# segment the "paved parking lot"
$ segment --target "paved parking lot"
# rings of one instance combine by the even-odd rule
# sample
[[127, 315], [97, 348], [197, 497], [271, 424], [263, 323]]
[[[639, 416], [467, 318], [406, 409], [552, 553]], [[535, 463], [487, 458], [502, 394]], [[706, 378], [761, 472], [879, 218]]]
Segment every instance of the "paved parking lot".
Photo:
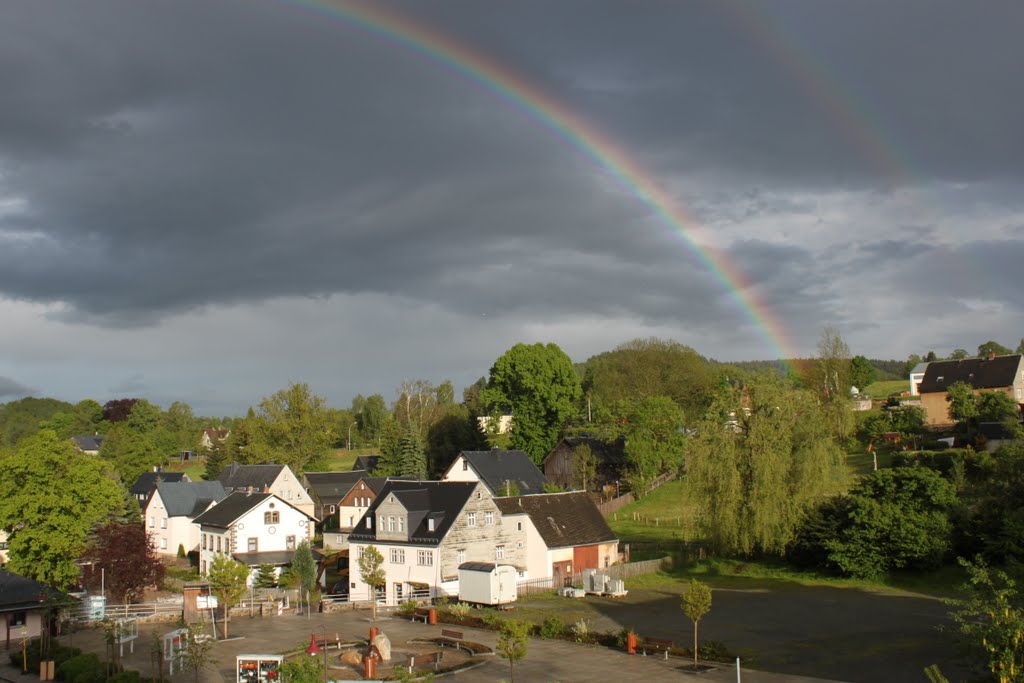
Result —
[[[527, 659], [516, 666], [516, 681], [577, 683], [602, 680], [689, 681], [731, 682], [737, 680], [734, 667], [726, 667], [697, 676], [678, 669], [687, 663], [679, 659], [666, 661], [656, 657], [632, 656], [605, 648], [535, 638], [530, 641]], [[291, 615], [262, 619], [234, 618], [228, 633], [242, 638], [217, 643], [214, 650], [220, 665], [215, 669], [203, 673], [202, 680], [208, 683], [232, 682], [235, 655], [245, 653], [278, 653], [291, 647], [308, 645], [310, 633], [340, 634], [344, 638], [365, 637], [372, 624], [367, 612], [342, 612], [330, 614], [314, 614], [310, 617]], [[440, 634], [441, 626], [430, 626], [381, 615], [376, 623], [394, 642], [403, 642], [412, 638]], [[174, 627], [166, 623], [143, 627], [133, 655], [125, 651], [125, 665], [150, 676], [153, 670], [150, 655], [151, 633], [162, 634]], [[460, 683], [490, 683], [509, 679], [508, 661], [496, 657], [486, 657], [481, 667], [459, 674], [451, 679]], [[742, 680], [748, 683], [795, 683], [819, 680], [797, 676], [744, 670]], [[101, 633], [97, 629], [74, 634], [74, 645], [102, 654], [104, 649]], [[493, 646], [497, 637], [494, 632], [463, 629], [467, 638]], [[191, 674], [175, 675], [174, 680], [192, 680]], [[18, 680], [9, 668], [0, 675]]]

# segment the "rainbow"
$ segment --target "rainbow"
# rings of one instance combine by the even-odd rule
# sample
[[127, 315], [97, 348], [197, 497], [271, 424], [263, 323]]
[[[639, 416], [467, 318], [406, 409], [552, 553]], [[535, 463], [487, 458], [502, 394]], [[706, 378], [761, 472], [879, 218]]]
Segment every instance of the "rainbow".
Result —
[[685, 246], [717, 280], [742, 313], [752, 323], [778, 359], [796, 358], [800, 355], [779, 321], [738, 269], [720, 253], [700, 240], [700, 224], [680, 207], [660, 186], [652, 175], [635, 162], [624, 149], [568, 108], [506, 67], [429, 27], [386, 9], [350, 0], [280, 0], [286, 4], [303, 8], [334, 18], [390, 44], [398, 46], [447, 69], [492, 93], [592, 161], [625, 190], [647, 206], [660, 221], [682, 240]]

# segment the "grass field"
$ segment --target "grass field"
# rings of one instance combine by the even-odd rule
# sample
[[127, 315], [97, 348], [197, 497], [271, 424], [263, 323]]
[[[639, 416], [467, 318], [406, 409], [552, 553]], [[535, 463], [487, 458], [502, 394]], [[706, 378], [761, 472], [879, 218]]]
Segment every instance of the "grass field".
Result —
[[862, 392], [876, 398], [883, 398], [895, 393], [909, 390], [909, 380], [893, 380], [891, 381], [881, 381], [875, 382], [868, 386], [861, 388]]
[[607, 521], [622, 541], [637, 543], [654, 543], [671, 545], [694, 539], [693, 510], [686, 504], [682, 480], [674, 480], [665, 484], [646, 497], [613, 513]]
[[[377, 452], [373, 449], [354, 449], [350, 451], [345, 449], [339, 449], [332, 452], [324, 462], [315, 471], [346, 471], [351, 469], [357, 456]], [[185, 472], [192, 481], [202, 481], [205, 468], [205, 459], [198, 459], [185, 462], [173, 461], [164, 469], [171, 472]]]

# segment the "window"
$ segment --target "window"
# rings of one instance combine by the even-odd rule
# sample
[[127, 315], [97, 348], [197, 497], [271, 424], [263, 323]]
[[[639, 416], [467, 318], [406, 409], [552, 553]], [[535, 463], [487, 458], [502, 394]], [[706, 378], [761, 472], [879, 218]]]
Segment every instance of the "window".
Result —
[[517, 544], [517, 548], [521, 549], [523, 547], [523, 543], [522, 541], [518, 541]]
[[336, 512], [336, 507], [335, 505], [331, 505], [330, 508], [330, 513], [333, 514]]
[[522, 522], [517, 522], [517, 531], [522, 531]]
[[431, 551], [427, 550], [417, 550], [417, 564], [420, 566], [433, 566], [433, 555]]
[[296, 538], [293, 534], [286, 537], [286, 550], [296, 550]]
[[357, 559], [363, 557], [364, 551], [364, 547], [362, 546], [358, 546], [357, 549]]
[[221, 552], [222, 548], [222, 537], [217, 535], [216, 540], [216, 550], [217, 552]]
[[203, 533], [205, 534], [202, 534], [202, 548], [203, 550], [207, 550], [207, 534]]
[[456, 561], [459, 566], [465, 562], [466, 553], [465, 549], [458, 549], [456, 552]]
[[405, 564], [405, 554], [404, 549], [400, 549], [392, 548], [390, 551], [390, 559], [392, 564]]
[[208, 574], [207, 573], [207, 564], [206, 560], [203, 560], [202, 562], [201, 573], [204, 575]]
[[398, 532], [404, 532], [405, 530], [405, 518], [401, 516], [400, 515], [397, 519], [398, 527]]
[[468, 471], [468, 461], [464, 459], [463, 458], [462, 467], [463, 471]]
[[272, 524], [276, 524], [280, 523], [280, 515], [279, 511], [268, 511], [264, 513], [264, 524], [268, 525]]
[[155, 517], [153, 516], [149, 516], [149, 525], [150, 529], [155, 527]]
[[505, 553], [505, 545], [497, 545], [495, 548], [495, 560], [503, 560]]
[[476, 512], [468, 512], [467, 515], [467, 526], [472, 527], [476, 526]]
[[394, 516], [388, 516], [388, 531], [390, 532], [394, 532], [396, 528], [395, 524], [395, 520]]
[[20, 612], [16, 612], [11, 615], [9, 625], [12, 626], [25, 626], [27, 623], [27, 612], [24, 611]]
[[164, 518], [161, 518], [161, 528], [166, 530], [167, 526], [167, 521], [168, 521], [166, 517], [162, 517]]
[[494, 524], [494, 516], [492, 511], [486, 511], [485, 514], [485, 525], [489, 526]]
[[258, 552], [258, 539], [254, 537], [249, 537], [248, 540], [248, 547], [247, 545], [248, 552]]
[[350, 516], [348, 519], [348, 527], [353, 527], [354, 525], [354, 516]]
[[161, 538], [160, 541], [160, 548], [166, 550], [167, 548], [167, 539], [165, 538]]
[[379, 529], [383, 530], [386, 528], [385, 523], [386, 523], [386, 519], [384, 515], [381, 515], [379, 521]]

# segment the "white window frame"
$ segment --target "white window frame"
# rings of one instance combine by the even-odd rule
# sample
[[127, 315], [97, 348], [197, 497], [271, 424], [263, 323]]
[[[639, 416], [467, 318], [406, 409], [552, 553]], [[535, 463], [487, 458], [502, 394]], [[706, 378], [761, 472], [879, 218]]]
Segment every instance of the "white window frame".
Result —
[[468, 527], [476, 527], [476, 512], [468, 512], [466, 521]]
[[433, 566], [433, 553], [429, 550], [417, 550], [417, 566]]
[[392, 564], [396, 564], [405, 565], [405, 553], [404, 549], [398, 548], [390, 548], [390, 560]]
[[465, 549], [456, 549], [456, 561], [457, 565], [463, 564], [466, 560], [466, 553]]
[[491, 511], [486, 511], [484, 516], [485, 520], [485, 525], [488, 526], [494, 525], [494, 513]]
[[495, 560], [505, 560], [505, 545], [495, 545]]

